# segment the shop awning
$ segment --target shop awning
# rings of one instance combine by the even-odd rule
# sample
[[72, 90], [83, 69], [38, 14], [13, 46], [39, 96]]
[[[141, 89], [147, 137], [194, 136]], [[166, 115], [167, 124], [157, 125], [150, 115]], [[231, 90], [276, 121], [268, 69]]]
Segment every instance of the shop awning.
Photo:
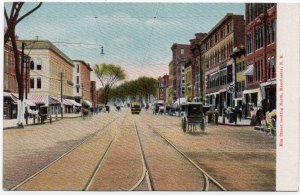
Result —
[[258, 87], [257, 89], [245, 90], [244, 89], [243, 94], [248, 94], [255, 93], [259, 93], [260, 91], [260, 90]]
[[276, 80], [272, 80], [274, 81], [268, 81], [260, 84], [261, 87], [265, 87], [271, 85], [276, 85]]
[[75, 100], [69, 99], [65, 99], [69, 102], [73, 104], [72, 105], [79, 107], [81, 107], [81, 104], [77, 103]]
[[46, 96], [44, 95], [33, 95], [28, 99], [31, 100], [33, 103], [38, 104], [46, 104]]
[[63, 105], [69, 106], [73, 106], [73, 103], [66, 99], [63, 99]]
[[35, 106], [37, 105], [31, 100], [29, 99], [26, 100], [26, 105], [34, 107]]
[[11, 93], [7, 92], [3, 92], [3, 97], [10, 97], [11, 99]]
[[248, 66], [246, 72], [245, 70], [244, 75], [248, 76], [252, 76], [253, 75], [253, 71], [254, 67], [253, 64]]
[[85, 104], [89, 106], [90, 107], [92, 107], [92, 103], [91, 102], [87, 100], [83, 100], [83, 104]]
[[49, 105], [60, 104], [60, 100], [57, 98], [53, 96], [49, 96]]

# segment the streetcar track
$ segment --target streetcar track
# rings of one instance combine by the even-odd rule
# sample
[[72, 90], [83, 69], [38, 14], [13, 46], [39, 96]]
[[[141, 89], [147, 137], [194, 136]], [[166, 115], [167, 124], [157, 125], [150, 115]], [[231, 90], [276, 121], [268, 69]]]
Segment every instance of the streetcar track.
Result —
[[112, 140], [111, 141], [105, 151], [103, 155], [98, 162], [92, 174], [89, 178], [86, 184], [83, 189], [83, 191], [85, 191], [89, 190], [90, 186], [91, 186], [96, 175], [99, 171], [103, 163], [106, 156], [107, 156], [108, 152], [111, 147], [112, 143], [113, 143], [114, 139]]
[[99, 130], [93, 133], [87, 137], [78, 144], [69, 150], [53, 161], [45, 166], [41, 169], [36, 172], [30, 176], [26, 178], [18, 184], [8, 190], [10, 191], [14, 191], [18, 189], [20, 187], [28, 182], [41, 173], [49, 168], [49, 167], [57, 162], [78, 148], [85, 143], [91, 139], [99, 133], [105, 129], [118, 119], [118, 117], [117, 117], [114, 119]]
[[147, 162], [146, 161], [144, 151], [141, 142], [139, 134], [137, 128], [136, 122], [134, 120], [134, 124], [135, 130], [138, 140], [140, 151], [141, 156], [143, 163], [143, 172], [139, 180], [138, 181], [129, 191], [132, 191], [136, 189], [142, 182], [146, 177], [148, 189], [149, 191], [153, 191], [154, 190], [153, 185], [153, 180], [150, 175]]
[[180, 154], [187, 160], [203, 174], [205, 181], [205, 183], [203, 189], [204, 191], [208, 191], [209, 189], [209, 185], [210, 181], [220, 189], [223, 191], [227, 191], [228, 190], [219, 183], [211, 176], [198, 165], [190, 158], [176, 147], [176, 146], [161, 134], [150, 125], [146, 123], [144, 123], [158, 135], [162, 138], [171, 146]]

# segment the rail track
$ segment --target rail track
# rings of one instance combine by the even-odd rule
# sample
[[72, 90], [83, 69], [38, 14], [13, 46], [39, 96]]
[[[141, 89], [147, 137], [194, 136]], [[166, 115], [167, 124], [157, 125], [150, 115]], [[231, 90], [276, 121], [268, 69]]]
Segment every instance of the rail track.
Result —
[[[108, 123], [103, 127], [90, 135], [83, 140], [78, 144], [69, 150], [64, 153], [59, 157], [36, 172], [30, 176], [20, 182], [20, 183], [9, 189], [9, 191], [14, 191], [21, 187], [21, 186], [25, 184], [41, 173], [48, 169], [49, 167], [63, 158], [67, 155], [74, 151], [85, 143], [86, 143], [99, 133], [108, 127], [119, 118], [117, 117], [112, 120], [112, 121]], [[113, 140], [111, 140], [109, 145], [106, 149], [106, 150], [104, 154], [99, 161], [95, 169], [89, 179], [83, 190], [87, 190], [89, 188], [90, 184], [101, 166], [102, 163], [109, 149], [113, 142]], [[124, 121], [126, 117], [124, 117], [123, 121]]]
[[154, 190], [153, 185], [153, 181], [150, 175], [147, 163], [145, 157], [144, 151], [142, 146], [139, 134], [137, 128], [136, 122], [134, 120], [134, 127], [137, 137], [139, 145], [141, 157], [143, 165], [143, 172], [139, 180], [138, 181], [129, 191], [133, 191], [137, 189], [144, 179], [146, 179], [147, 183], [147, 186], [149, 191], [153, 191]]
[[175, 150], [181, 155], [188, 161], [196, 168], [202, 173], [205, 180], [204, 186], [203, 189], [204, 191], [208, 191], [210, 188], [210, 183], [215, 186], [219, 189], [223, 191], [227, 191], [228, 190], [224, 187], [218, 182], [210, 175], [196, 163], [189, 157], [183, 152], [180, 150], [169, 140], [156, 130], [150, 125], [146, 123], [145, 123], [147, 126], [164, 140]]

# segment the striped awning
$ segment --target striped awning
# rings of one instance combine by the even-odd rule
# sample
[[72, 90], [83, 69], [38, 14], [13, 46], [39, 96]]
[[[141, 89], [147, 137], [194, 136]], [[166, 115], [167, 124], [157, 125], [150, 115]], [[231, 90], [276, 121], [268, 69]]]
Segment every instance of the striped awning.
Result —
[[74, 100], [70, 99], [66, 99], [67, 101], [72, 103], [74, 106], [81, 107], [81, 104], [78, 103]]
[[27, 99], [26, 101], [26, 105], [34, 107], [35, 106], [37, 105], [33, 102], [31, 101], [33, 100]]
[[46, 104], [46, 96], [44, 95], [33, 95], [28, 99], [31, 100], [33, 103], [38, 104]]
[[66, 99], [63, 99], [63, 105], [69, 106], [73, 106], [73, 103]]
[[51, 105], [60, 104], [60, 100], [57, 98], [53, 96], [49, 96], [49, 105]]

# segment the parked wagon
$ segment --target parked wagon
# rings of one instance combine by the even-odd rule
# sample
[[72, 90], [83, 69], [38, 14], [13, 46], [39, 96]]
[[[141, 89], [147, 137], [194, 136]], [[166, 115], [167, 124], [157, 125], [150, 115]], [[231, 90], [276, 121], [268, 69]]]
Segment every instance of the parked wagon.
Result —
[[190, 102], [186, 104], [184, 114], [182, 118], [182, 126], [183, 132], [194, 132], [196, 131], [198, 126], [199, 126], [199, 129], [203, 131], [205, 130], [204, 117], [203, 108], [203, 104], [199, 102]]

